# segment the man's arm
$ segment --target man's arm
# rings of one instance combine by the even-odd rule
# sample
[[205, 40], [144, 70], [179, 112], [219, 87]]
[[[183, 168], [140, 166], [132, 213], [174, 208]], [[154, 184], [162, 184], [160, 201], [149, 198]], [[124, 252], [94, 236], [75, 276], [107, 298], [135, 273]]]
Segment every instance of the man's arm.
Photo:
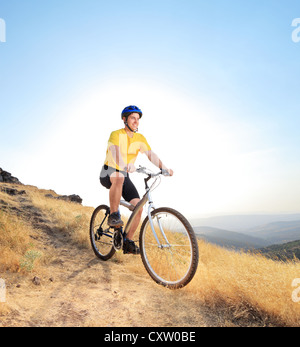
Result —
[[157, 155], [156, 153], [155, 153], [151, 150], [147, 151], [145, 153], [150, 161], [156, 166], [161, 169], [165, 170], [171, 175], [169, 176], [173, 176], [173, 170], [169, 169], [165, 166]]

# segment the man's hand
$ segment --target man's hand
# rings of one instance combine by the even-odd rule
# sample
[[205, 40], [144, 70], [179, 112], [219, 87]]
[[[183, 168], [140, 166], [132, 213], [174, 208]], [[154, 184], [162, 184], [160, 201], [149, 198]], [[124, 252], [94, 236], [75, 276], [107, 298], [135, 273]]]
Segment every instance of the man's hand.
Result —
[[162, 168], [164, 169], [160, 169], [162, 170], [162, 174], [165, 176], [173, 176], [173, 170], [172, 169]]
[[170, 176], [173, 176], [174, 173], [172, 169], [167, 169], [167, 173], [168, 172]]
[[135, 166], [133, 165], [135, 164], [129, 163], [124, 169], [126, 172], [131, 173], [135, 172], [136, 170]]

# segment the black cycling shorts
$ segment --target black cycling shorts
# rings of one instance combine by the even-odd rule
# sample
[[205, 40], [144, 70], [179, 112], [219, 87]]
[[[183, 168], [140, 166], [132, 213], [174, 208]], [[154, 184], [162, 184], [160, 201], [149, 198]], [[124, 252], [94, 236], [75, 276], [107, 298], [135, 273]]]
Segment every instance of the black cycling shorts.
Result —
[[140, 199], [139, 193], [133, 183], [129, 177], [129, 175], [127, 172], [116, 169], [113, 168], [106, 165], [104, 165], [101, 171], [100, 178], [100, 182], [105, 188], [110, 189], [112, 184], [110, 180], [110, 177], [113, 173], [118, 172], [122, 173], [125, 177], [123, 185], [122, 196], [123, 197], [125, 201], [129, 202], [132, 200], [137, 198]]

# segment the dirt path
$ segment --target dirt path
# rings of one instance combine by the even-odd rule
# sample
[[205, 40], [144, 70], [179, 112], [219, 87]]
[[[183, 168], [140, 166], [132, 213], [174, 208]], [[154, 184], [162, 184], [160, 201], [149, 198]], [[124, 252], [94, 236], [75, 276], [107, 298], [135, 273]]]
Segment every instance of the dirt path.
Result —
[[[141, 326], [154, 327], [184, 327], [215, 326], [219, 325], [217, 315], [200, 306], [185, 290], [172, 291], [155, 284], [146, 273], [138, 274], [127, 271], [125, 262], [121, 264], [114, 261], [102, 262], [96, 258], [92, 250], [79, 250], [69, 245], [63, 237], [48, 232], [47, 237], [43, 236], [44, 248], [52, 254], [53, 260], [41, 273], [36, 273], [25, 276], [20, 274], [4, 274], [7, 290], [6, 300], [10, 310], [8, 315], [0, 317], [0, 326], [53, 326], [62, 327], [66, 326], [137, 327]], [[32, 280], [34, 276], [38, 277], [36, 285]], [[136, 258], [137, 264], [142, 262], [138, 255]]]

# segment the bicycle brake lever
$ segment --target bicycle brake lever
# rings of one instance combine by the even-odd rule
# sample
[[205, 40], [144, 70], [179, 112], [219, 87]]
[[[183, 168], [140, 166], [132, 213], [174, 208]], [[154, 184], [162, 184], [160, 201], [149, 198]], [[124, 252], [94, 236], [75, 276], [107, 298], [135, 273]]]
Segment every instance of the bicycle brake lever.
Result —
[[141, 166], [138, 166], [140, 167], [136, 169], [136, 172], [141, 173], [146, 173], [146, 168]]

